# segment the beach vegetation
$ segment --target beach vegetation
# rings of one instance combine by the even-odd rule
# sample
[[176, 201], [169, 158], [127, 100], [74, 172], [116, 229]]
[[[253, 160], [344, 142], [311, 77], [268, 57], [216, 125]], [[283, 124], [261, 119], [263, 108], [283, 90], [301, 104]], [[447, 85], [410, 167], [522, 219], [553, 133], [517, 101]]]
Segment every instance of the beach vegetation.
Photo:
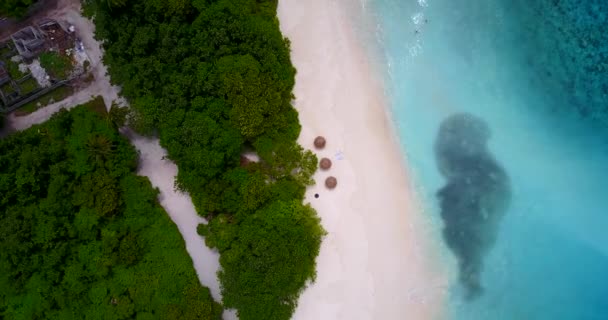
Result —
[[70, 111], [60, 111], [45, 123], [0, 139], [0, 259], [0, 319], [202, 319], [221, 320], [222, 307], [212, 299], [209, 290], [200, 284], [179, 231], [157, 202], [158, 193], [146, 178], [136, 175], [137, 153], [107, 120], [85, 104]]
[[[289, 319], [295, 308], [299, 295], [308, 281], [314, 280], [315, 261], [324, 232], [315, 211], [303, 203], [305, 188], [313, 183], [312, 177], [317, 165], [317, 157], [297, 144], [300, 128], [297, 111], [292, 106], [295, 70], [290, 61], [289, 42], [281, 34], [276, 16], [277, 0], [182, 0], [160, 1], [129, 0], [116, 7], [102, 0], [86, 2], [84, 12], [94, 17], [97, 38], [103, 41], [105, 52], [104, 60], [113, 83], [119, 85], [132, 108], [126, 122], [138, 132], [158, 136], [169, 157], [179, 168], [175, 183], [178, 189], [188, 192], [199, 214], [208, 218], [210, 224], [199, 227], [199, 232], [205, 236], [207, 244], [220, 252], [221, 270], [219, 274], [224, 306], [237, 309], [240, 320], [271, 319]], [[242, 166], [240, 160], [244, 151], [256, 153], [261, 160]]]

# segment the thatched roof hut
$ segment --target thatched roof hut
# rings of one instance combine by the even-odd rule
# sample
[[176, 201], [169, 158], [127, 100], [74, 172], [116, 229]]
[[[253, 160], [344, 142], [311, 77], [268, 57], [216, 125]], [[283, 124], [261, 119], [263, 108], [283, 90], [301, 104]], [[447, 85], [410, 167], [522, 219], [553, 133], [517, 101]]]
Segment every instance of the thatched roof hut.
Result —
[[337, 179], [335, 177], [331, 176], [325, 180], [325, 186], [329, 189], [334, 189], [337, 185]]
[[325, 147], [326, 143], [326, 139], [324, 137], [320, 136], [319, 136], [315, 138], [314, 142], [314, 146], [318, 149], [323, 149]]
[[331, 160], [327, 158], [322, 158], [320, 161], [320, 168], [323, 170], [327, 170], [331, 168], [332, 164]]

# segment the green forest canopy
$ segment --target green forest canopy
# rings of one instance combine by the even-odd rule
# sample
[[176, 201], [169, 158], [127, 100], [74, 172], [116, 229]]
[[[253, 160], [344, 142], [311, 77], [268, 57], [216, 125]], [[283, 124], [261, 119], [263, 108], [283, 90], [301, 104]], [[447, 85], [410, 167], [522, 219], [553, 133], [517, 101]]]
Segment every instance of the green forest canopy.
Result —
[[[162, 146], [167, 149], [168, 155], [178, 166], [177, 186], [190, 194], [199, 213], [211, 220], [208, 226], [199, 226], [199, 232], [206, 236], [207, 244], [219, 250], [222, 269], [219, 274], [225, 307], [237, 309], [240, 320], [264, 319], [289, 319], [295, 308], [300, 292], [315, 275], [315, 261], [324, 232], [315, 211], [302, 203], [306, 186], [313, 183], [311, 176], [316, 169], [317, 159], [310, 151], [303, 150], [296, 142], [300, 129], [297, 112], [291, 105], [295, 74], [289, 55], [289, 42], [281, 35], [276, 14], [277, 0], [98, 0], [88, 2], [84, 12], [94, 17], [97, 39], [104, 40], [105, 60], [113, 83], [120, 85], [133, 110], [129, 123], [140, 132], [159, 135]], [[255, 151], [262, 160], [244, 167], [239, 164], [243, 151]]]
[[121, 137], [108, 119], [93, 112], [85, 105], [68, 112], [64, 110], [55, 115], [47, 122], [0, 140], [0, 319], [221, 319], [222, 308], [211, 297], [208, 289], [200, 285], [178, 229], [158, 204], [157, 193], [146, 178], [136, 175], [137, 154], [127, 140]]
[[0, 3], [0, 17], [5, 16], [12, 17], [16, 17], [18, 18], [23, 16], [26, 12], [30, 5], [31, 5], [38, 0], [2, 0]]

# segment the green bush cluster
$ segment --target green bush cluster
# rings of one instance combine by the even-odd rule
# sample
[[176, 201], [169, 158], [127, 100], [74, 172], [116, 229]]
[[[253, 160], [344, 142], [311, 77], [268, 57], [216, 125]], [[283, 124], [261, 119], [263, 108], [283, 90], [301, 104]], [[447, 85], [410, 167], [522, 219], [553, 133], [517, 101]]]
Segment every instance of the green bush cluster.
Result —
[[55, 78], [60, 79], [66, 79], [72, 69], [72, 62], [70, 58], [55, 52], [45, 52], [39, 55], [40, 65], [45, 69], [48, 74]]
[[80, 106], [69, 112], [63, 110], [46, 123], [0, 140], [0, 319], [221, 319], [222, 306], [213, 301], [208, 289], [200, 285], [178, 230], [157, 202], [157, 193], [146, 178], [136, 175], [137, 155], [130, 143], [120, 136], [110, 122], [85, 106]]
[[[219, 274], [225, 307], [236, 308], [241, 320], [260, 319], [288, 319], [293, 312], [299, 295], [307, 281], [314, 279], [315, 261], [324, 232], [315, 211], [302, 203], [306, 186], [311, 184], [317, 161], [315, 155], [302, 149], [296, 142], [300, 129], [297, 112], [292, 105], [295, 70], [290, 61], [289, 42], [281, 35], [276, 14], [277, 0], [125, 0], [105, 1], [88, 2], [84, 12], [94, 17], [97, 38], [104, 41], [105, 60], [113, 82], [121, 87], [133, 110], [128, 122], [138, 131], [158, 135], [169, 156], [179, 167], [176, 186], [190, 194], [199, 213], [211, 220], [209, 225], [199, 227], [208, 244], [220, 251], [222, 270]], [[260, 155], [261, 162], [241, 166], [241, 156], [245, 150]]]

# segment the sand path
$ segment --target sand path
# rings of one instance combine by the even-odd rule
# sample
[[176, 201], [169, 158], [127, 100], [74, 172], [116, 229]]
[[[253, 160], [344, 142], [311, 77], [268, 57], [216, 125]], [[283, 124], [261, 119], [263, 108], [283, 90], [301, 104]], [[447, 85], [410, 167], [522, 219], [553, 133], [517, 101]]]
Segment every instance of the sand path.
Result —
[[[174, 179], [178, 172], [177, 166], [171, 161], [165, 158], [167, 154], [166, 150], [160, 146], [158, 139], [141, 136], [128, 129], [120, 130], [131, 142], [140, 153], [139, 161], [138, 174], [149, 178], [153, 186], [159, 189], [159, 201], [161, 205], [168, 213], [177, 226], [185, 241], [187, 250], [193, 261], [195, 269], [202, 284], [209, 288], [213, 296], [217, 301], [221, 301], [220, 288], [216, 274], [220, 267], [219, 262], [219, 254], [214, 250], [209, 249], [205, 244], [203, 238], [197, 232], [197, 226], [201, 223], [206, 223], [205, 219], [198, 215], [189, 195], [175, 190], [174, 185]], [[237, 319], [235, 312], [227, 309], [224, 313], [224, 320]]]
[[[313, 148], [312, 141], [316, 135], [323, 135], [328, 139], [327, 147], [317, 155], [332, 158], [334, 165], [330, 172], [318, 172], [315, 177], [318, 184], [307, 192], [307, 198], [317, 210], [328, 233], [322, 245], [318, 260], [318, 280], [303, 293], [294, 319], [366, 319], [413, 319], [420, 320], [441, 318], [446, 281], [442, 271], [429, 252], [438, 252], [429, 240], [435, 236], [418, 210], [386, 110], [382, 87], [354, 30], [349, 16], [356, 13], [354, 2], [318, 0], [282, 0], [279, 4], [279, 16], [282, 31], [291, 41], [292, 61], [298, 70], [295, 89], [296, 103], [303, 128], [299, 143], [308, 148]], [[336, 176], [339, 182], [337, 189], [330, 192], [323, 187], [323, 180], [330, 174]], [[318, 199], [313, 198], [314, 193], [321, 195]]]

